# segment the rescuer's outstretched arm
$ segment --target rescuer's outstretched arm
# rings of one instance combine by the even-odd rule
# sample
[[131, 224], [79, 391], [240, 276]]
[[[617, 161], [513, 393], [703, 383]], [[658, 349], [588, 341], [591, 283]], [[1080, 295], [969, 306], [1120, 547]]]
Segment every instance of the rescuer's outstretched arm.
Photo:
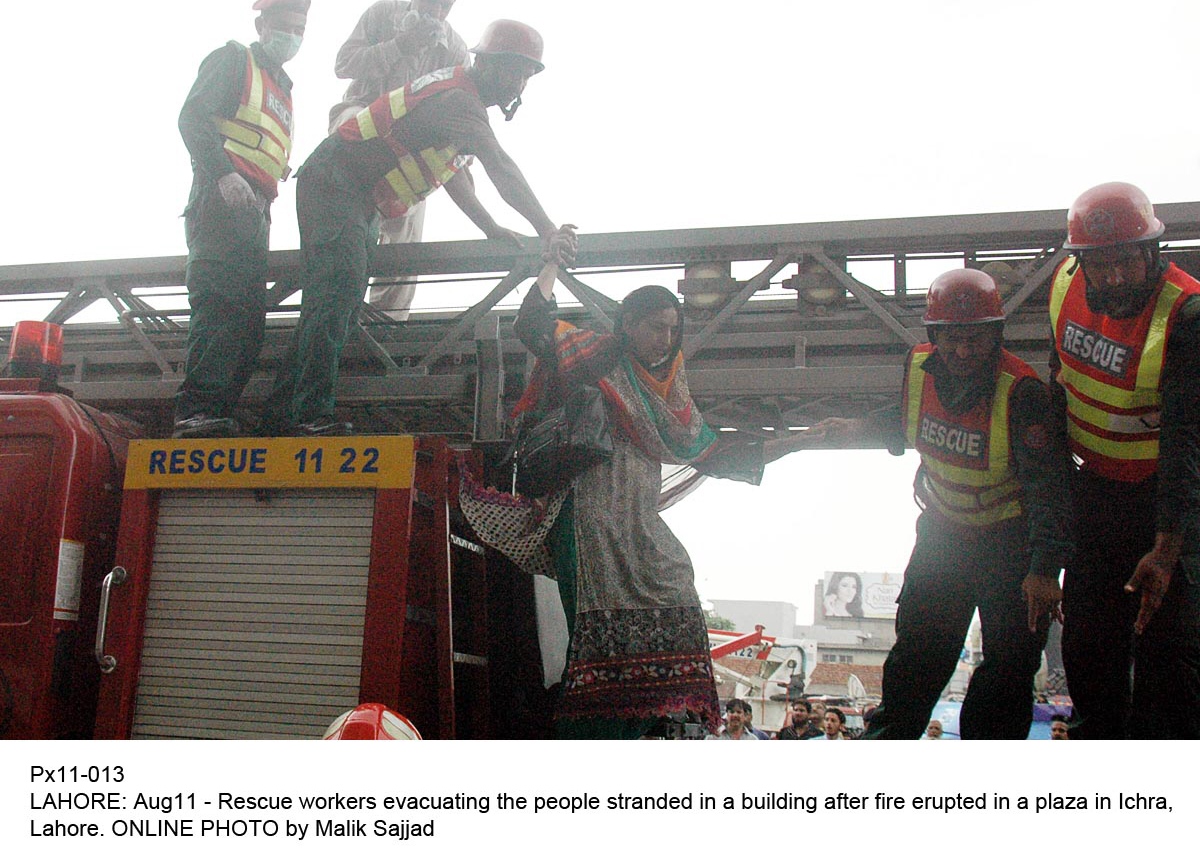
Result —
[[476, 195], [473, 178], [468, 168], [465, 167], [445, 183], [445, 189], [457, 206], [489, 239], [497, 239], [506, 241], [518, 248], [524, 247], [520, 234], [515, 231], [498, 224]]

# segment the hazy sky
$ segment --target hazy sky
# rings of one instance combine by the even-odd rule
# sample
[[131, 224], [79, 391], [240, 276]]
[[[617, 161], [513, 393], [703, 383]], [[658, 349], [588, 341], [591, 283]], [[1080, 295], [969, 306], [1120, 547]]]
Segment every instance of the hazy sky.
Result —
[[[555, 220], [575, 222], [586, 233], [1064, 208], [1086, 187], [1115, 178], [1136, 182], [1158, 203], [1200, 199], [1194, 48], [1200, 9], [1194, 0], [1129, 2], [860, 2], [620, 0], [589, 4], [520, 0], [459, 0], [449, 19], [471, 45], [495, 16], [522, 19], [544, 33], [547, 70], [531, 81], [518, 117], [509, 124], [493, 111], [496, 131]], [[175, 119], [201, 59], [227, 39], [253, 40], [251, 0], [205, 0], [199, 3], [67, 0], [50, 4], [11, 4], [0, 39], [0, 86], [10, 123], [4, 146], [6, 224], [0, 264], [184, 254], [181, 219], [191, 174]], [[692, 554], [704, 598], [785, 599], [811, 612], [812, 582], [828, 568], [901, 571], [912, 539], [911, 459], [878, 454], [800, 453], [772, 466], [761, 489], [711, 481], [667, 515]], [[288, 68], [296, 83], [297, 133], [293, 164], [299, 165], [325, 134], [327, 113], [346, 85], [332, 76], [333, 57], [368, 2], [314, 0], [304, 47]], [[445, 194], [430, 202], [426, 239], [478, 238]], [[296, 248], [293, 183], [276, 206], [273, 248]], [[482, 195], [504, 225], [529, 230], [481, 181]]]

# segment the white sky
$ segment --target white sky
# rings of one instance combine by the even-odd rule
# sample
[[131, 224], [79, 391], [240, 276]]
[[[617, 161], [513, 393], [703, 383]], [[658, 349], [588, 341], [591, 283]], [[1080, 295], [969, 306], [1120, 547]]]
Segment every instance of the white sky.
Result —
[[[1200, 200], [1194, 49], [1200, 6], [1192, 0], [1144, 0], [1138, 3], [1009, 0], [1005, 3], [761, 0], [742, 3], [623, 0], [584, 4], [535, 0], [459, 0], [449, 20], [471, 45], [495, 16], [523, 19], [544, 33], [547, 71], [531, 81], [515, 122], [492, 116], [501, 141], [521, 166], [553, 220], [575, 222], [586, 233], [1064, 208], [1086, 187], [1115, 178], [1139, 183], [1157, 202]], [[227, 39], [253, 40], [251, 0], [113, 0], [10, 4], [0, 39], [0, 88], [10, 125], [3, 146], [5, 225], [0, 264], [185, 254], [180, 214], [190, 181], [187, 155], [176, 130], [177, 111], [203, 57]], [[784, 599], [811, 613], [812, 583], [828, 568], [902, 571], [912, 537], [911, 459], [879, 453], [801, 453], [771, 467], [761, 489], [711, 481], [667, 515], [692, 554], [704, 598]], [[296, 83], [297, 134], [293, 165], [299, 165], [325, 134], [327, 112], [345, 87], [332, 75], [333, 57], [368, 2], [314, 0], [304, 47], [288, 68]], [[425, 236], [431, 240], [478, 238], [445, 194], [430, 202]], [[297, 248], [293, 187], [287, 187], [275, 208], [274, 249]], [[529, 233], [528, 224], [481, 190], [502, 223]]]

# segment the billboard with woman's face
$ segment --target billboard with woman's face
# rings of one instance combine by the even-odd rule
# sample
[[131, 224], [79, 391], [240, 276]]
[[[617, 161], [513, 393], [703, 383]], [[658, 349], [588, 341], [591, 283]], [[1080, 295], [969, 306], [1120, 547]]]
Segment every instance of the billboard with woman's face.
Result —
[[824, 618], [848, 617], [894, 619], [896, 614], [896, 600], [903, 582], [903, 574], [854, 572], [827, 572], [825, 576], [822, 601]]

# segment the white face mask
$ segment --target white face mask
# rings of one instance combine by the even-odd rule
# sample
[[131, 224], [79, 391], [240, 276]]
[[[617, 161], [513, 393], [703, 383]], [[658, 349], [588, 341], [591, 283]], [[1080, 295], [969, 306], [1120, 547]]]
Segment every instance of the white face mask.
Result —
[[302, 43], [302, 36], [293, 34], [279, 32], [271, 30], [261, 44], [267, 55], [281, 65], [295, 57]]

